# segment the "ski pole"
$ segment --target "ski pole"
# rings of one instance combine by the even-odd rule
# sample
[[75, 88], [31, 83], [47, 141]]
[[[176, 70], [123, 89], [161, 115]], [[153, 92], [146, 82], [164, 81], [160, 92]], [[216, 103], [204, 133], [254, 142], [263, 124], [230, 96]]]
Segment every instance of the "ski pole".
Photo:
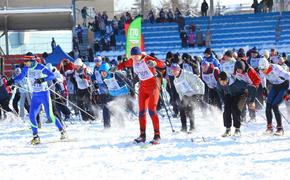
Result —
[[174, 132], [176, 131], [174, 130], [173, 127], [170, 116], [169, 115], [168, 110], [165, 104], [162, 96], [160, 94], [160, 99], [162, 103], [164, 106], [166, 113], [168, 117], [169, 122], [173, 133]]
[[286, 122], [290, 125], [290, 123], [283, 114], [281, 111], [280, 113]]
[[[255, 99], [263, 109], [265, 109], [264, 105], [259, 101], [257, 97], [255, 97]], [[263, 116], [263, 118], [267, 121], [266, 117]]]
[[[66, 100], [72, 105], [81, 111], [89, 116], [93, 119], [95, 118], [95, 117], [88, 113], [84, 110], [78, 106], [74, 104], [74, 103], [70, 101], [66, 98], [63, 98]], [[49, 89], [51, 92], [57, 95], [62, 97], [60, 94], [51, 89]]]

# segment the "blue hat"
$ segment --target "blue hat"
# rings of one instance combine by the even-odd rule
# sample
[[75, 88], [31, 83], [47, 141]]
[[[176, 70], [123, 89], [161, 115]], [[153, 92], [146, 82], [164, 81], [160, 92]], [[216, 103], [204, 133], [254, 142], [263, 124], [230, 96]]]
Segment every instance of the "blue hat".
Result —
[[179, 64], [175, 63], [173, 63], [170, 67], [171, 70], [179, 70], [180, 68]]
[[138, 47], [133, 47], [131, 50], [131, 55], [141, 55], [142, 53], [141, 54], [141, 49]]
[[102, 71], [109, 72], [110, 69], [110, 65], [107, 63], [102, 63], [99, 69], [99, 73], [100, 72]]
[[102, 57], [100, 56], [98, 56], [94, 58], [94, 61], [97, 62], [102, 62]]

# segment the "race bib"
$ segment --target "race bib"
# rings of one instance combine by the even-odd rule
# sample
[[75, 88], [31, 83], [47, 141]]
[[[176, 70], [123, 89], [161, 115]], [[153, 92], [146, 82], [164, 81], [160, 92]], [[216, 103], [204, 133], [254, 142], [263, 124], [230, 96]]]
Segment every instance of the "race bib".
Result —
[[108, 78], [110, 79], [105, 79], [104, 81], [106, 84], [108, 88], [108, 90], [116, 90], [120, 89], [120, 87], [115, 78]]
[[183, 93], [181, 94], [185, 94], [193, 92], [193, 90], [189, 84], [184, 78], [183, 80], [179, 81], [175, 84], [177, 89], [178, 89]]
[[42, 76], [42, 70], [29, 69], [28, 72], [27, 76], [28, 78], [28, 84], [30, 89], [34, 92], [38, 92], [45, 91], [47, 87], [47, 83], [45, 82], [44, 82], [40, 84], [36, 84], [35, 81], [37, 79], [41, 78]]
[[137, 63], [138, 62], [133, 61], [133, 68], [135, 73], [136, 73], [140, 80], [147, 80], [155, 76], [153, 74], [150, 70], [144, 60], [141, 60], [141, 61]]
[[189, 64], [185, 63], [183, 65], [183, 69], [189, 72], [193, 72], [193, 70], [191, 66]]

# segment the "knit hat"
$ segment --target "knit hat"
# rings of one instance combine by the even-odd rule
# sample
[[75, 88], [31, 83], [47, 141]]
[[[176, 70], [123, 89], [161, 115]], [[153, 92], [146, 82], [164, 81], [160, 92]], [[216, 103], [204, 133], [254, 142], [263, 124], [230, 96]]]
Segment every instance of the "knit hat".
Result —
[[102, 60], [102, 57], [100, 56], [98, 56], [94, 58], [95, 63], [96, 62], [100, 62], [101, 64]]
[[99, 69], [99, 72], [103, 71], [108, 72], [109, 72], [110, 69], [110, 65], [107, 63], [102, 63], [102, 64]]
[[219, 75], [218, 78], [221, 80], [227, 80], [228, 78], [226, 72], [222, 71]]
[[138, 47], [133, 47], [131, 50], [131, 55], [141, 55], [142, 53], [141, 54], [141, 49]]
[[229, 50], [227, 50], [224, 55], [229, 57], [233, 57], [233, 51]]
[[212, 54], [212, 49], [210, 48], [206, 48], [204, 52], [206, 54]]
[[173, 63], [170, 67], [171, 70], [179, 70], [180, 68], [179, 64], [175, 63]]
[[241, 70], [245, 71], [245, 65], [244, 61], [236, 61], [235, 65], [235, 69], [243, 69]]

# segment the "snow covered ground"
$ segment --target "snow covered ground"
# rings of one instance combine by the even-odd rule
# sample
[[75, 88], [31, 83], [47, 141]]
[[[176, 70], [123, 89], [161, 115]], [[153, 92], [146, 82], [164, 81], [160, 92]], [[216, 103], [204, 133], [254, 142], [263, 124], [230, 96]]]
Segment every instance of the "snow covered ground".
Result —
[[[136, 145], [131, 142], [139, 135], [139, 128], [137, 118], [133, 116], [129, 119], [128, 114], [123, 114], [126, 120], [124, 128], [117, 127], [119, 116], [112, 118], [112, 129], [103, 131], [101, 119], [91, 123], [75, 121], [71, 124], [67, 121], [67, 129], [70, 141], [62, 142], [57, 141], [60, 135], [52, 124], [43, 124], [40, 134], [42, 144], [35, 146], [30, 145], [31, 133], [26, 124], [18, 120], [11, 121], [7, 120], [0, 122], [0, 180], [21, 179], [37, 180], [60, 179], [67, 180], [82, 179], [86, 180], [107, 179], [232, 179], [288, 179], [290, 174], [290, 127], [284, 120], [285, 135], [281, 137], [262, 136], [265, 126], [265, 122], [262, 111], [259, 111], [257, 121], [242, 126], [242, 138], [224, 138], [220, 136], [224, 131], [221, 112], [206, 112], [199, 109], [196, 113], [196, 130], [192, 135], [181, 133], [172, 133], [167, 117], [161, 117], [161, 134], [162, 140], [160, 145]], [[147, 120], [147, 137], [150, 141], [153, 135], [151, 120]], [[172, 119], [174, 128], [177, 132], [180, 128], [179, 119]], [[286, 115], [284, 104], [283, 111]]]

